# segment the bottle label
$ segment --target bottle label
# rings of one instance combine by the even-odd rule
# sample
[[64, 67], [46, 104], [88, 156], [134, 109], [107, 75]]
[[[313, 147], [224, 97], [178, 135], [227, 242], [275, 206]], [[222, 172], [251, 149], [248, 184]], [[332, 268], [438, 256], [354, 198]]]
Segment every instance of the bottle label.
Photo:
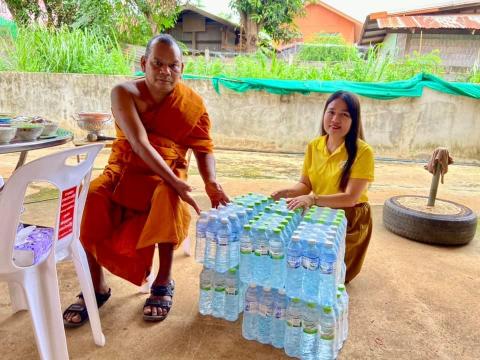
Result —
[[226, 296], [227, 295], [234, 295], [232, 296], [238, 295], [238, 289], [235, 287], [228, 287], [228, 285], [225, 289]]
[[257, 302], [245, 301], [244, 310], [246, 312], [252, 313], [256, 313], [257, 311]]
[[315, 271], [319, 268], [319, 258], [313, 258], [305, 257], [306, 256], [302, 257], [302, 265], [306, 270]]
[[321, 328], [321, 339], [326, 340], [334, 340], [335, 331], [334, 327], [327, 325], [322, 325]]
[[275, 308], [274, 313], [275, 318], [279, 320], [285, 320], [286, 314], [286, 309], [282, 308]]
[[274, 253], [270, 252], [270, 256], [272, 260], [283, 260], [285, 256], [284, 255], [283, 253]]
[[222, 237], [218, 237], [218, 245], [221, 246], [227, 246], [229, 242], [229, 238], [228, 237], [220, 236]]
[[251, 254], [253, 250], [251, 245], [249, 246], [242, 245], [240, 250], [241, 254], [248, 255], [250, 255]]
[[304, 326], [303, 331], [304, 333], [311, 334], [317, 334], [318, 331], [316, 327], [308, 327]]
[[299, 318], [291, 318], [287, 320], [287, 326], [294, 327], [301, 327], [301, 319]]
[[288, 256], [287, 259], [287, 264], [289, 268], [299, 268], [301, 264], [301, 257], [297, 256]]
[[263, 245], [259, 245], [261, 246], [255, 250], [255, 255], [258, 256], [265, 256], [269, 254], [268, 249], [269, 248]]
[[324, 274], [331, 274], [335, 272], [335, 263], [326, 261], [320, 261], [320, 265], [319, 263], [321, 273]]
[[259, 304], [259, 314], [263, 316], [265, 316], [272, 317], [273, 313], [273, 311], [272, 307], [264, 304]]

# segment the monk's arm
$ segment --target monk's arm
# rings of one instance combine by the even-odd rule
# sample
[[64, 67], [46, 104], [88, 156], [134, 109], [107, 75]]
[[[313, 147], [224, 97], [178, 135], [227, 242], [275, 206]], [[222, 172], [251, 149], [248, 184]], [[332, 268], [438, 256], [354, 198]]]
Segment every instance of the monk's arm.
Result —
[[131, 92], [123, 85], [118, 85], [111, 91], [111, 101], [113, 114], [118, 125], [124, 133], [134, 152], [157, 174], [167, 183], [174, 188], [182, 199], [194, 207], [198, 212], [199, 208], [188, 193], [192, 190], [187, 183], [178, 178], [150, 143], [145, 129], [138, 114]]
[[220, 203], [221, 204], [225, 205], [229, 200], [227, 196], [224, 192], [222, 188], [216, 179], [215, 163], [215, 159], [213, 153], [202, 152], [194, 150], [194, 154], [196, 159], [199, 171], [205, 184], [205, 188], [207, 193], [210, 198], [213, 207], [217, 207]]

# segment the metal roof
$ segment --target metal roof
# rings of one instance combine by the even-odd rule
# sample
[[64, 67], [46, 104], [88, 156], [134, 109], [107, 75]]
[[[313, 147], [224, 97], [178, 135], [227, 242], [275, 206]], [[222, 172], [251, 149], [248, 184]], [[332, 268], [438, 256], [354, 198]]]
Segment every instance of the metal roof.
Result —
[[421, 15], [419, 16], [390, 16], [383, 18], [377, 19], [378, 28], [403, 29], [410, 29], [414, 28], [421, 29], [469, 29], [471, 30], [480, 29], [480, 15]]

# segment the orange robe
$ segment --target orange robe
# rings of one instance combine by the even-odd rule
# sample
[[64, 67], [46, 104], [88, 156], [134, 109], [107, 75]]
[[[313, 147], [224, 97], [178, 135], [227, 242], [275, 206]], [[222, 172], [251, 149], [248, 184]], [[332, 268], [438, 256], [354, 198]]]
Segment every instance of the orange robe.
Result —
[[[99, 264], [115, 274], [137, 285], [141, 285], [151, 270], [155, 243], [173, 243], [177, 248], [187, 236], [190, 219], [189, 206], [181, 200], [176, 192], [149, 168], [147, 164], [136, 155], [122, 132], [117, 126], [117, 137], [112, 146], [112, 150], [108, 163], [102, 175], [91, 182], [82, 220], [80, 239], [85, 249], [96, 258]], [[209, 133], [210, 121], [202, 100], [195, 92], [180, 82], [172, 92], [160, 104], [139, 115], [147, 131], [150, 142], [178, 177], [186, 181], [188, 166], [185, 154], [189, 148], [201, 152], [212, 152], [213, 144]], [[144, 85], [141, 95], [152, 98]]]

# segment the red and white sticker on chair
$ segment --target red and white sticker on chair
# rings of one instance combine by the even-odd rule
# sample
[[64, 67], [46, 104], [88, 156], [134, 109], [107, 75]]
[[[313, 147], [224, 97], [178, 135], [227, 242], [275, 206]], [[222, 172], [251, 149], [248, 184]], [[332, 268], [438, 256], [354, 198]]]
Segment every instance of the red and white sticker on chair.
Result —
[[73, 231], [73, 225], [75, 206], [76, 196], [76, 192], [77, 186], [64, 190], [62, 193], [60, 209], [60, 214], [58, 234], [58, 240], [60, 240], [71, 234]]

